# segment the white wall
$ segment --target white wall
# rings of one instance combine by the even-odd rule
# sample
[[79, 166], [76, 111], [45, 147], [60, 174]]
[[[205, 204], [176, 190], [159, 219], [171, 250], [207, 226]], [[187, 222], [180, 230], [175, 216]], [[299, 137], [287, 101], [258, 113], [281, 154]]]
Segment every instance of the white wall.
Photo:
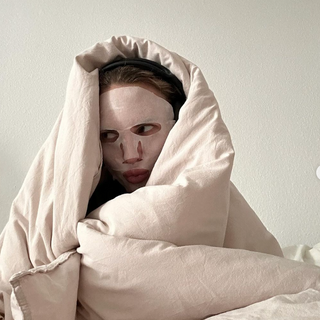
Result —
[[220, 104], [225, 121], [232, 135], [236, 152], [233, 180], [265, 224], [275, 235], [283, 246], [300, 243], [312, 245], [320, 241], [320, 181], [316, 177], [315, 171], [320, 164], [320, 1], [316, 0], [230, 0], [137, 0], [133, 1], [89, 0], [42, 0], [0, 0], [1, 71], [0, 76], [0, 140], [1, 146], [0, 153], [0, 231], [7, 220], [11, 203], [20, 187], [33, 158], [48, 135], [64, 102], [65, 87], [74, 56], [95, 43], [115, 35], [125, 34], [149, 38], [178, 53], [197, 64], [203, 71]]

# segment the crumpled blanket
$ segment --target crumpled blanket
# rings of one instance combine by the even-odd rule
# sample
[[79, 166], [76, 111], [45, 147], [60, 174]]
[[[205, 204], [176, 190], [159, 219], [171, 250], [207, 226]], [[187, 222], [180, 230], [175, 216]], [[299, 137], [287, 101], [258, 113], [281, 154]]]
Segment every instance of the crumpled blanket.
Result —
[[[67, 88], [65, 105], [50, 135], [39, 152], [30, 169], [22, 187], [12, 206], [9, 221], [0, 237], [0, 314], [8, 319], [46, 319], [172, 319], [201, 319], [219, 313], [248, 305], [281, 294], [297, 293], [309, 288], [320, 290], [320, 268], [284, 259], [277, 240], [270, 234], [230, 180], [234, 152], [228, 131], [221, 118], [219, 107], [200, 70], [191, 62], [151, 41], [122, 35], [99, 43], [75, 57]], [[146, 186], [130, 194], [123, 194], [97, 208], [85, 219], [89, 200], [100, 180], [102, 161], [101, 146], [99, 140], [99, 100], [98, 69], [107, 63], [122, 57], [141, 57], [159, 62], [171, 70], [182, 82], [187, 99], [179, 114], [179, 119], [170, 133]]]
[[320, 289], [320, 268], [288, 260], [275, 256], [237, 249], [230, 249], [199, 245], [176, 246], [169, 242], [154, 240], [145, 240], [122, 236], [112, 236], [108, 234], [103, 221], [89, 219], [77, 225], [80, 244], [78, 252], [82, 254], [78, 295], [79, 303], [78, 314], [83, 316], [79, 319], [168, 319], [172, 320], [203, 319], [209, 316], [250, 305], [284, 293], [288, 294], [298, 293], [309, 288]]

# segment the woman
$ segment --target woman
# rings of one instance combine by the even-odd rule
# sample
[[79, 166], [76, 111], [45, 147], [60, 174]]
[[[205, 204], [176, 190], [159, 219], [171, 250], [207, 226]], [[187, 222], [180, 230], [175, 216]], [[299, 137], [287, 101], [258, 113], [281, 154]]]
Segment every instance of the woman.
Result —
[[166, 68], [152, 61], [145, 59], [137, 58], [135, 59], [122, 59], [107, 65], [100, 70], [100, 138], [103, 151], [103, 163], [104, 168], [101, 180], [89, 202], [88, 211], [89, 212], [114, 197], [125, 192], [131, 192], [141, 187], [145, 186], [155, 163], [161, 151], [168, 134], [178, 117], [178, 113], [185, 100], [181, 82]]

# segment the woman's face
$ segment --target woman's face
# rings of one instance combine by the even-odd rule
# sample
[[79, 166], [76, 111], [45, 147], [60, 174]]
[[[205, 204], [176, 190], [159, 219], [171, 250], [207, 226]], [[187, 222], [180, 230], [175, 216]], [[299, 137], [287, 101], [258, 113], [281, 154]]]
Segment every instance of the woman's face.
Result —
[[129, 193], [141, 187], [145, 186], [155, 163], [161, 151], [168, 134], [174, 123], [174, 118], [172, 106], [165, 100], [163, 95], [158, 90], [147, 84], [127, 84], [121, 85], [117, 84], [111, 86], [108, 90], [100, 95], [100, 137], [102, 145], [104, 164], [112, 175], [114, 179], [118, 180], [125, 188]]

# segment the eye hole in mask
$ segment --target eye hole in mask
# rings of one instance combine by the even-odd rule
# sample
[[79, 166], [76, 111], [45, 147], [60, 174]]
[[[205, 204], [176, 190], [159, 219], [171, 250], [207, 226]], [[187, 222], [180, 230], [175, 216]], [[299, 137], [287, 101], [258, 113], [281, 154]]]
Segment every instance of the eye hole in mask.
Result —
[[107, 130], [103, 132], [101, 132], [100, 136], [101, 142], [106, 143], [110, 143], [114, 142], [118, 139], [119, 135], [119, 133], [115, 130]]
[[161, 125], [157, 123], [146, 123], [144, 124], [140, 124], [130, 129], [130, 131], [134, 133], [135, 134], [142, 136], [147, 136], [152, 135], [156, 133], [161, 130]]
[[[162, 126], [158, 123], [142, 123], [144, 124], [139, 124], [131, 128], [130, 131], [135, 134], [141, 136], [149, 136], [154, 134], [160, 131]], [[100, 138], [102, 143], [112, 143], [117, 141], [120, 135], [118, 131], [114, 130], [106, 130], [102, 132], [101, 131]]]

